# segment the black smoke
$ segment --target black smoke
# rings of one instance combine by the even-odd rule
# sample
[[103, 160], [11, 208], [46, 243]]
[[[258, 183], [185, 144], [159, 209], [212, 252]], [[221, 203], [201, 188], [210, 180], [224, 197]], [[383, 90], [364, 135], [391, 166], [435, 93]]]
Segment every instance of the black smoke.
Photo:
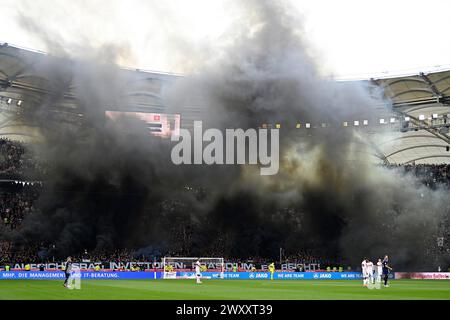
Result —
[[[369, 117], [377, 113], [371, 106], [385, 102], [369, 93], [369, 89], [362, 84], [343, 85], [324, 79], [305, 41], [301, 21], [284, 2], [248, 1], [241, 5], [241, 15], [247, 19], [238, 22], [230, 34], [229, 45], [198, 67], [196, 73], [180, 79], [164, 96], [168, 112], [183, 112], [183, 107], [193, 104], [200, 108], [205, 127], [224, 128], [257, 128], [263, 123], [280, 123], [280, 172], [275, 176], [260, 176], [256, 166], [174, 166], [170, 159], [171, 141], [149, 136], [144, 123], [131, 119], [114, 122], [105, 119], [104, 112], [111, 106], [126, 108], [131, 104], [127, 92], [133, 91], [131, 74], [120, 71], [114, 62], [120, 50], [108, 47], [86, 60], [75, 58], [51, 58], [41, 71], [48, 80], [47, 93], [23, 116], [41, 129], [43, 140], [34, 150], [49, 166], [39, 203], [40, 214], [29, 217], [15, 237], [16, 243], [55, 242], [60, 257], [87, 249], [142, 248], [156, 248], [165, 254], [202, 256], [215, 255], [238, 258], [256, 257], [277, 258], [281, 247], [290, 253], [306, 248], [315, 250], [319, 255], [342, 258], [355, 266], [364, 256], [379, 257], [388, 253], [399, 267], [419, 268], [428, 266], [425, 242], [433, 238], [439, 221], [448, 205], [443, 192], [430, 190], [418, 184], [414, 178], [384, 168], [374, 163], [363, 138], [339, 124], [364, 114]], [[77, 110], [67, 118], [56, 111], [69, 91], [76, 93], [73, 102]], [[331, 123], [334, 127], [296, 130], [296, 122]]]

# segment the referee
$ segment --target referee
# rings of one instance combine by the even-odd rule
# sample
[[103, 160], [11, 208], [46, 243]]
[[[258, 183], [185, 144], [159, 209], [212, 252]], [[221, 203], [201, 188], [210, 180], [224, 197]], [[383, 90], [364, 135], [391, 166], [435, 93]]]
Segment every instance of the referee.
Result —
[[65, 280], [63, 286], [66, 287], [67, 287], [68, 281], [71, 274], [72, 266], [72, 260], [70, 256], [69, 256], [66, 261], [65, 272]]

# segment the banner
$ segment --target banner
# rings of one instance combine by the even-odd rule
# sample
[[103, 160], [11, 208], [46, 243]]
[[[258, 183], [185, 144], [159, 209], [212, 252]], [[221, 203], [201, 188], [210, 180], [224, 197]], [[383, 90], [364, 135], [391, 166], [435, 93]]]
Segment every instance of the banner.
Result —
[[[362, 273], [355, 272], [274, 272], [274, 280], [362, 280]], [[140, 279], [163, 279], [163, 272], [100, 272], [91, 272], [81, 271], [80, 275], [82, 279], [99, 280], [117, 280]], [[0, 272], [0, 280], [61, 280], [65, 279], [65, 274], [61, 271], [25, 271], [21, 272], [15, 271], [7, 272]], [[270, 272], [224, 272], [224, 279], [253, 280], [266, 280], [270, 279]], [[180, 278], [191, 279], [195, 278], [195, 272], [177, 272], [175, 277]], [[220, 272], [203, 272], [201, 277], [213, 279], [220, 279]], [[393, 278], [393, 274], [389, 276]]]
[[395, 272], [395, 278], [398, 279], [421, 279], [442, 280], [450, 280], [450, 272], [435, 272], [437, 273], [429, 272], [416, 273], [402, 272]]
[[[155, 272], [85, 272], [81, 271], [80, 274], [82, 279], [103, 280], [116, 280], [139, 279], [155, 279], [156, 277]], [[65, 273], [61, 271], [57, 271], [53, 272], [49, 271], [26, 271], [22, 272], [13, 271], [9, 272], [0, 272], [0, 280], [59, 280], [57, 279], [65, 280]]]
[[[144, 262], [140, 261], [112, 262], [99, 262], [93, 261], [89, 262], [74, 262], [73, 265], [78, 267], [83, 270], [93, 269], [98, 265], [103, 269], [114, 270], [125, 269], [129, 270], [132, 266], [134, 267], [139, 266], [140, 270], [157, 269], [163, 269], [163, 265], [161, 261], [151, 262], [148, 261]], [[245, 263], [225, 262], [224, 267], [226, 271], [232, 271], [235, 266], [241, 271], [249, 271], [254, 267], [259, 270], [268, 270], [269, 263]], [[282, 264], [275, 264], [277, 270], [294, 270], [298, 267], [305, 271], [318, 271], [321, 267], [319, 263], [286, 263]], [[31, 269], [38, 269], [42, 266], [46, 269], [61, 269], [65, 264], [61, 262], [39, 263], [33, 263], [30, 263]], [[185, 264], [178, 262], [173, 265], [178, 269], [192, 269], [192, 265]], [[24, 269], [26, 264], [22, 263], [11, 263], [10, 265], [12, 269]], [[210, 263], [206, 265], [208, 269], [221, 269], [221, 264]]]

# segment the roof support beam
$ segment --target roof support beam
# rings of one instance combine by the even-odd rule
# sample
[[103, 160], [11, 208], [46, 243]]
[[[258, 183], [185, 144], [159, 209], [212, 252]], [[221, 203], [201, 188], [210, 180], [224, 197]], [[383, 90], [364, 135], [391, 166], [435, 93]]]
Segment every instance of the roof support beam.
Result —
[[405, 164], [409, 164], [416, 161], [425, 159], [436, 158], [450, 158], [450, 155], [428, 155], [430, 156], [425, 156], [412, 159], [404, 163]]
[[448, 146], [446, 145], [437, 145], [425, 144], [423, 145], [419, 145], [403, 148], [400, 149], [387, 155], [386, 156], [386, 157], [390, 157], [394, 155], [402, 152], [405, 151], [419, 148], [432, 147], [446, 148]]
[[444, 141], [448, 144], [450, 144], [450, 137], [437, 131], [436, 129], [432, 128], [428, 128], [429, 124], [425, 122], [426, 126], [428, 127], [424, 127], [422, 122], [417, 118], [410, 115], [408, 113], [397, 110], [394, 109], [394, 112], [404, 117], [409, 117], [411, 122], [412, 123], [419, 128], [427, 131], [435, 136], [440, 139]]
[[426, 75], [422, 72], [421, 71], [420, 76], [427, 84], [431, 90], [438, 99], [442, 97], [443, 95], [436, 87], [433, 82], [429, 79], [427, 75]]
[[366, 142], [375, 152], [373, 155], [380, 159], [385, 165], [389, 165], [390, 163], [387, 156], [382, 152], [378, 146], [369, 139], [368, 138]]

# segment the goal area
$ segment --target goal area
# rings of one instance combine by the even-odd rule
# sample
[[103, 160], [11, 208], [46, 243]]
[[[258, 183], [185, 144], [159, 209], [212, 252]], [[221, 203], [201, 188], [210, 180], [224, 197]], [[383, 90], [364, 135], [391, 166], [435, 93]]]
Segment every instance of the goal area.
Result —
[[[224, 279], [224, 259], [216, 257], [165, 257], [162, 259], [163, 273], [163, 279], [178, 279], [195, 278], [195, 262], [199, 261], [201, 265], [200, 272], [202, 273], [206, 272], [217, 275], [213, 278]], [[212, 278], [211, 276], [209, 277], [201, 277], [204, 278]]]

